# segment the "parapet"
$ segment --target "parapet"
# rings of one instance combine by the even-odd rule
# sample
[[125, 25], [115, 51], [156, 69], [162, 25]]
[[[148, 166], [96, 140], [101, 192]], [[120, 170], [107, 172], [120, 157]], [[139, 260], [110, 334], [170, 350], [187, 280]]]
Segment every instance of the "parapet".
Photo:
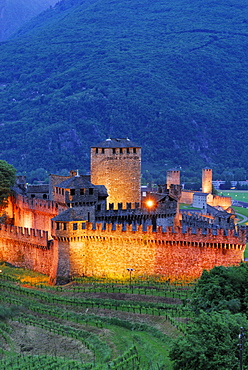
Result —
[[14, 240], [20, 242], [24, 242], [32, 244], [39, 246], [48, 247], [48, 232], [42, 230], [32, 229], [16, 226], [1, 224], [0, 225], [0, 238], [3, 239], [7, 239]]
[[127, 236], [128, 237], [137, 238], [143, 240], [145, 236], [152, 241], [186, 242], [190, 244], [195, 243], [214, 244], [212, 243], [223, 244], [237, 244], [245, 246], [246, 244], [246, 231], [244, 228], [229, 230], [201, 227], [203, 228], [175, 227], [176, 228], [170, 227], [164, 228], [160, 226], [154, 231], [152, 225], [136, 225], [135, 223], [129, 224], [128, 223], [124, 224], [100, 223], [93, 224], [88, 222], [78, 222], [70, 222], [66, 230], [63, 229], [63, 223], [57, 223], [57, 230], [53, 229], [53, 236], [56, 237], [68, 238], [73, 237], [71, 238], [89, 235], [92, 237], [116, 237], [118, 238]]
[[15, 194], [15, 202], [16, 204], [19, 208], [28, 210], [29, 209], [47, 213], [57, 214], [58, 212], [58, 205], [56, 202], [49, 200], [35, 198], [31, 198], [19, 195], [20, 194]]

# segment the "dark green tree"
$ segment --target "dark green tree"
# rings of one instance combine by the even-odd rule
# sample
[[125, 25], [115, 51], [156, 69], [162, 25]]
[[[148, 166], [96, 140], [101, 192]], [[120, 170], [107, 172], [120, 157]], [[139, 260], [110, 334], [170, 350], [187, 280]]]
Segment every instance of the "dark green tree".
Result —
[[225, 267], [221, 266], [216, 267], [209, 271], [204, 271], [196, 286], [192, 301], [193, 310], [198, 313], [202, 310], [208, 312], [215, 311], [228, 310], [232, 313], [236, 313], [241, 312], [247, 314], [248, 310], [248, 264], [242, 263], [238, 266]]
[[[237, 370], [239, 365], [239, 339], [240, 327], [244, 328], [245, 333], [248, 329], [248, 322], [245, 316], [241, 314], [235, 314], [231, 315], [229, 311], [207, 313], [202, 311], [192, 324], [188, 328], [186, 335], [174, 341], [170, 351], [170, 356], [174, 363], [173, 370], [190, 370], [194, 369], [201, 370]], [[247, 347], [244, 342], [243, 355], [243, 370], [248, 369], [247, 358]]]
[[11, 187], [14, 185], [15, 181], [15, 177], [16, 171], [14, 167], [3, 160], [0, 160], [0, 208], [4, 208], [7, 204], [7, 200], [11, 193]]
[[[193, 322], [188, 327], [185, 336], [175, 341], [171, 347], [170, 356], [174, 363], [174, 370], [189, 369], [208, 370], [227, 370], [238, 369], [239, 363], [238, 338], [241, 326], [247, 334], [248, 326], [247, 314], [248, 310], [248, 264], [242, 263], [238, 266], [225, 267], [221, 266], [216, 267], [209, 271], [204, 271], [195, 288], [191, 304], [196, 315]], [[243, 369], [248, 369], [248, 349], [245, 340], [243, 351]]]

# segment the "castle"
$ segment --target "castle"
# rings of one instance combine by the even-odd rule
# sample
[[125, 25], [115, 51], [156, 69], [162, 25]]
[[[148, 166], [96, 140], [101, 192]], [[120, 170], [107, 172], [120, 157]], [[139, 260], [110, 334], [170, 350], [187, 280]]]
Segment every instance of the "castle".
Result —
[[[91, 176], [79, 175], [77, 171], [71, 171], [69, 176], [50, 175], [48, 185], [36, 186], [26, 186], [24, 178], [18, 177], [13, 196], [9, 200], [6, 212], [7, 222], [0, 224], [0, 260], [37, 271], [49, 275], [51, 283], [67, 282], [74, 276], [92, 276], [116, 278], [128, 278], [128, 270], [132, 269], [134, 276], [155, 276], [172, 280], [178, 279], [189, 280], [199, 277], [204, 269], [210, 269], [218, 264], [226, 266], [240, 263], [243, 259], [243, 254], [246, 244], [245, 231], [236, 227], [232, 215], [226, 212], [218, 216], [183, 214], [179, 214], [179, 200], [183, 195], [180, 183], [180, 171], [168, 171], [166, 184], [158, 187], [157, 192], [150, 192], [141, 198], [141, 147], [127, 139], [109, 138], [91, 148]], [[204, 171], [202, 194], [211, 194], [210, 171]]]

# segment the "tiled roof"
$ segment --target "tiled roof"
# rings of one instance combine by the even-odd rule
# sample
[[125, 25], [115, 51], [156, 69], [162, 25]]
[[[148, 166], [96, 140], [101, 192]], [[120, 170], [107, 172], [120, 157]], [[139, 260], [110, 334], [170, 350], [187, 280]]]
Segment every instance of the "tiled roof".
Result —
[[49, 185], [47, 184], [28, 184], [27, 189], [28, 192], [43, 193], [47, 192], [48, 194], [49, 190]]
[[52, 221], [61, 222], [78, 221], [84, 221], [84, 217], [83, 219], [82, 216], [76, 212], [73, 208], [70, 208], [58, 215], [53, 218], [52, 217]]
[[99, 143], [96, 145], [92, 146], [92, 148], [140, 148], [141, 146], [136, 144], [128, 139], [129, 138], [109, 138], [104, 141]]
[[56, 187], [68, 189], [88, 188], [95, 188], [96, 186], [91, 183], [88, 179], [83, 176], [73, 176], [75, 177], [70, 177], [70, 178], [56, 185]]

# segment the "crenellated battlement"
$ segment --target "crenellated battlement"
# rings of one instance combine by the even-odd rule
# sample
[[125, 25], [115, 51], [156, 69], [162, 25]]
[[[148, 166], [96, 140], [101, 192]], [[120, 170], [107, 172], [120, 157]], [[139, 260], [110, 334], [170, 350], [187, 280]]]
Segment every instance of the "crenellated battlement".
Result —
[[7, 239], [9, 240], [28, 243], [38, 247], [43, 247], [48, 248], [48, 233], [47, 231], [25, 228], [26, 227], [21, 227], [3, 224], [0, 224], [0, 239], [6, 240]]
[[57, 229], [52, 232], [54, 238], [73, 240], [73, 238], [85, 238], [85, 236], [93, 238], [116, 238], [118, 239], [126, 237], [142, 241], [160, 243], [174, 243], [187, 243], [184, 245], [213, 247], [222, 248], [238, 248], [243, 249], [246, 244], [246, 233], [244, 229], [237, 229], [229, 230], [201, 227], [203, 228], [175, 227], [177, 228], [170, 227], [164, 228], [160, 226], [154, 231], [152, 225], [146, 226], [147, 225], [125, 224], [108, 224], [98, 223], [94, 224], [86, 222], [72, 222], [67, 225], [66, 230], [63, 230], [63, 223], [56, 223]]
[[138, 225], [134, 224], [99, 223], [93, 224], [86, 221], [73, 221], [65, 223], [59, 222], [54, 222], [52, 233], [58, 253], [58, 267], [54, 276], [69, 276], [68, 271], [73, 275], [125, 277], [127, 268], [133, 267], [133, 276], [150, 275], [157, 275], [171, 279], [194, 279], [199, 277], [204, 269], [209, 269], [221, 265], [226, 266], [239, 264], [243, 259], [243, 254], [246, 244], [246, 231], [242, 228], [225, 231], [224, 229], [210, 228], [167, 227], [166, 229], [160, 226], [154, 231], [153, 226]]
[[48, 239], [48, 232], [46, 231], [23, 227], [4, 224], [0, 224], [0, 260], [13, 264], [14, 266], [21, 267], [36, 271], [50, 276], [55, 259], [54, 258], [54, 250], [52, 241]]
[[15, 194], [15, 202], [16, 206], [20, 206], [20, 208], [27, 210], [34, 210], [34, 211], [52, 214], [57, 214], [58, 212], [58, 205], [56, 202], [49, 200], [34, 198], [30, 198], [19, 194]]

